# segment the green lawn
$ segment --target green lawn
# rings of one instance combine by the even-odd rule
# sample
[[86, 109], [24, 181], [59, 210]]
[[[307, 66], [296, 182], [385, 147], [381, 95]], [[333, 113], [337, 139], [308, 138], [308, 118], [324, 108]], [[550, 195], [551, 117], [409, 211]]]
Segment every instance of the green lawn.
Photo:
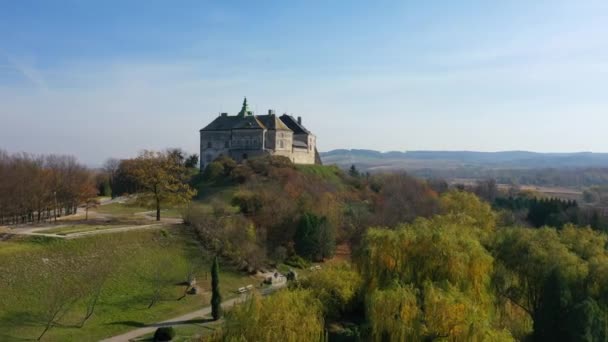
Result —
[[[149, 216], [155, 217], [156, 213], [154, 208], [144, 207], [138, 206], [128, 203], [110, 203], [112, 204], [103, 205], [91, 210], [102, 214], [108, 214], [119, 217], [128, 217], [133, 218], [135, 214], [139, 214], [148, 213], [148, 217]], [[161, 209], [161, 217], [166, 218], [181, 218], [183, 214], [184, 208], [180, 207], [169, 207]]]
[[[144, 325], [168, 319], [208, 306], [210, 298], [210, 257], [181, 226], [169, 226], [163, 229], [134, 231], [112, 234], [105, 234], [71, 240], [31, 238], [20, 241], [0, 242], [0, 341], [33, 340], [44, 330], [45, 314], [64, 290], [71, 284], [87, 283], [90, 279], [85, 272], [87, 260], [93, 260], [98, 254], [112, 251], [112, 272], [105, 282], [95, 312], [82, 328], [72, 327], [81, 319], [86, 308], [85, 300], [79, 300], [69, 305], [59, 321], [63, 327], [54, 327], [44, 336], [43, 341], [94, 341], [128, 331]], [[233, 291], [242, 286], [256, 282], [249, 277], [226, 267], [222, 267], [221, 288], [225, 299], [235, 296]], [[189, 269], [193, 269], [202, 291], [200, 295], [189, 295], [178, 301], [185, 289], [181, 284], [186, 278]], [[64, 283], [56, 283], [61, 277], [52, 277], [55, 270], [51, 265], [56, 265], [66, 273]], [[156, 288], [155, 284], [159, 284], [160, 301], [148, 309]], [[87, 268], [95, 273], [97, 265], [92, 264]]]
[[79, 224], [74, 225], [68, 225], [50, 229], [39, 231], [41, 233], [51, 234], [66, 235], [77, 233], [100, 230], [116, 228], [125, 227], [124, 225], [95, 225]]
[[109, 203], [111, 204], [101, 205], [94, 209], [91, 209], [91, 211], [95, 211], [103, 214], [120, 215], [129, 215], [127, 216], [133, 215], [137, 213], [151, 211], [151, 208], [147, 208], [136, 206], [126, 203]]
[[[211, 316], [199, 317], [187, 323], [172, 326], [176, 330], [176, 335], [172, 342], [188, 342], [198, 337], [202, 337], [212, 335], [219, 327], [220, 329], [224, 321], [211, 321]], [[150, 333], [135, 340], [140, 342], [147, 341], [153, 341], [153, 337], [154, 333]]]

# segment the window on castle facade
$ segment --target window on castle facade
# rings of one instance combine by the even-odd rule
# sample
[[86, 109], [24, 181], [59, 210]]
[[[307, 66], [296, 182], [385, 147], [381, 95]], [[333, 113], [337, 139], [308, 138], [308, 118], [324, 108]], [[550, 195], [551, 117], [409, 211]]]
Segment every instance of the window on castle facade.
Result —
[[229, 148], [229, 141], [226, 141], [225, 144], [225, 148]]
[[212, 148], [212, 143], [213, 142], [209, 141], [207, 143], [207, 148]]

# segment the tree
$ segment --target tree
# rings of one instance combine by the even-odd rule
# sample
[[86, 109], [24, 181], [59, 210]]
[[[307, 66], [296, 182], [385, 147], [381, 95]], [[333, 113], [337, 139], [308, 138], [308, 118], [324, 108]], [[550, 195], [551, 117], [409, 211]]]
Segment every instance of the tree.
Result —
[[192, 154], [186, 158], [184, 165], [187, 168], [194, 168], [198, 167], [199, 162], [199, 158], [198, 154]]
[[349, 174], [351, 177], [358, 178], [360, 176], [360, 172], [359, 171], [353, 163], [349, 169]]
[[218, 257], [216, 256], [213, 262], [211, 271], [212, 291], [211, 305], [212, 311], [212, 316], [214, 320], [219, 320], [222, 316], [222, 306], [221, 308], [222, 297], [220, 292], [219, 281], [219, 266]]
[[345, 313], [349, 311], [353, 308], [357, 301], [362, 282], [359, 274], [349, 263], [336, 263], [331, 265], [328, 265], [321, 270], [313, 272], [307, 277], [303, 278], [300, 284], [302, 288], [311, 290], [313, 294], [323, 305], [325, 316], [332, 319], [338, 319]]
[[330, 225], [325, 217], [320, 217], [309, 213], [303, 215], [298, 224], [294, 238], [295, 248], [296, 252], [301, 256], [313, 260], [322, 260], [325, 258], [333, 256], [335, 249], [335, 232], [332, 226]]
[[121, 164], [121, 162], [119, 159], [111, 158], [106, 160], [103, 166], [103, 171], [107, 174], [110, 191], [112, 199], [120, 195], [115, 187], [116, 183], [116, 179], [117, 173]]
[[321, 304], [310, 291], [301, 289], [280, 291], [262, 300], [255, 292], [251, 300], [235, 307], [227, 315], [223, 335], [217, 340], [226, 341], [286, 341], [301, 342], [322, 340], [324, 331], [324, 324], [322, 314]]
[[141, 189], [137, 201], [146, 203], [151, 200], [154, 204], [156, 209], [156, 220], [160, 221], [161, 206], [168, 204], [180, 204], [187, 203], [197, 193], [187, 184], [188, 178], [187, 170], [179, 161], [179, 155], [172, 154], [167, 152], [163, 153], [159, 152], [145, 151], [135, 160], [131, 173]]

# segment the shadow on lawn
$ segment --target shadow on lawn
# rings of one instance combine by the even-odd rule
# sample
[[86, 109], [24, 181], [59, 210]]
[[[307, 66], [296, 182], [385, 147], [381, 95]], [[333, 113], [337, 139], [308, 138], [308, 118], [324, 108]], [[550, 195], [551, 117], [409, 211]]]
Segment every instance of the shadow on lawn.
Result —
[[115, 322], [108, 323], [105, 325], [122, 325], [140, 328], [146, 327], [149, 326], [144, 323], [136, 321], [117, 321]]
[[203, 324], [213, 322], [215, 321], [211, 318], [201, 318], [197, 319], [178, 321], [173, 321], [160, 323], [156, 323], [146, 324], [141, 322], [135, 321], [119, 321], [108, 323], [106, 325], [122, 325], [140, 328], [149, 327], [165, 327], [178, 325], [195, 324]]

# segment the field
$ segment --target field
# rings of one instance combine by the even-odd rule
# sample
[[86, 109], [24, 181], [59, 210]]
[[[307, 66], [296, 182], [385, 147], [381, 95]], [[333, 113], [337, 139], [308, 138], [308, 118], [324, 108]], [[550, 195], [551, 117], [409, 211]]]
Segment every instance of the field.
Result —
[[[176, 334], [175, 338], [171, 341], [176, 342], [186, 342], [191, 341], [193, 337], [197, 336], [199, 337], [211, 335], [215, 331], [222, 325], [223, 321], [208, 322], [212, 319], [208, 316], [206, 317], [202, 317], [196, 318], [188, 323], [179, 325], [174, 327]], [[154, 333], [151, 333], [138, 338], [134, 341], [144, 342], [145, 341], [153, 341], [153, 337]]]
[[[88, 301], [74, 293], [74, 298], [82, 298], [66, 304], [58, 320], [61, 325], [52, 328], [44, 337], [44, 341], [92, 341], [122, 333], [144, 325], [168, 319], [209, 305], [210, 278], [209, 274], [211, 257], [204, 251], [182, 225], [167, 225], [162, 229], [133, 231], [98, 235], [72, 240], [67, 240], [37, 237], [21, 237], [0, 244], [0, 340], [5, 341], [36, 339], [44, 329], [49, 310], [56, 307], [64, 289], [72, 288], [70, 284], [89, 281], [87, 269], [97, 272], [96, 265], [82, 264], [81, 260], [94, 259], [98, 254], [111, 255], [113, 266], [103, 286], [93, 316], [80, 328], [76, 327], [86, 311]], [[224, 298], [232, 297], [236, 288], [255, 282], [252, 278], [223, 266], [221, 277], [221, 287]], [[190, 272], [195, 273], [201, 292], [197, 295], [184, 296], [183, 284]], [[48, 264], [60, 265], [50, 273]], [[66, 272], [64, 277], [53, 276], [54, 272]], [[157, 293], [159, 301], [148, 308]]]
[[64, 235], [68, 235], [76, 233], [88, 232], [92, 231], [110, 229], [116, 228], [125, 227], [124, 225], [106, 225], [90, 224], [92, 225], [84, 224], [77, 224], [73, 225], [68, 225], [39, 231], [40, 233], [51, 234]]
[[[109, 214], [115, 216], [131, 216], [139, 214], [142, 215], [147, 214], [155, 217], [156, 213], [154, 209], [150, 208], [140, 207], [129, 204], [119, 203], [113, 203], [105, 205], [96, 208], [94, 211], [101, 214]], [[161, 217], [168, 218], [182, 218], [183, 208], [178, 208], [161, 209]]]

